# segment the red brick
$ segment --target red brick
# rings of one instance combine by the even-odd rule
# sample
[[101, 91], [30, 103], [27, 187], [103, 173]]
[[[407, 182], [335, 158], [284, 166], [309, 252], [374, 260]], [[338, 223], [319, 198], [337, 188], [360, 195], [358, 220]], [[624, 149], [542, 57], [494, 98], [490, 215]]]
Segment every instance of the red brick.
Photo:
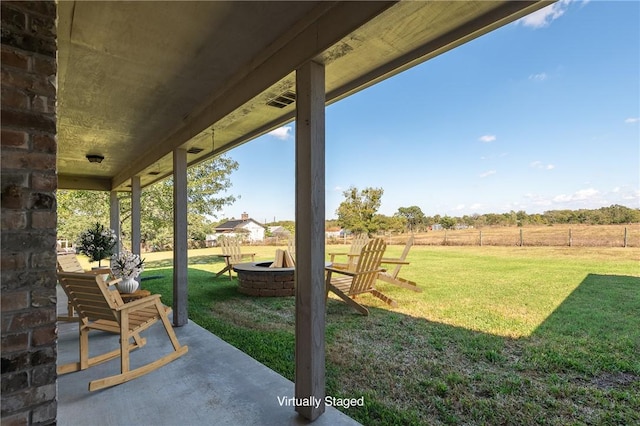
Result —
[[260, 296], [267, 297], [272, 297], [276, 295], [275, 290], [271, 289], [261, 289], [260, 292]]
[[43, 133], [45, 134], [33, 134], [32, 139], [33, 150], [44, 153], [57, 153], [57, 140], [55, 134]]
[[19, 131], [15, 131], [3, 129], [1, 132], [1, 143], [3, 147], [19, 148], [26, 149], [28, 148], [28, 134], [24, 132]]
[[22, 412], [20, 413], [14, 414], [10, 416], [2, 416], [2, 426], [27, 426], [29, 423], [29, 412]]
[[29, 333], [23, 333], [15, 334], [4, 336], [2, 337], [1, 350], [4, 353], [24, 350], [28, 350], [29, 346]]
[[[27, 255], [22, 252], [17, 252], [11, 253], [3, 252], [2, 257], [0, 261], [1, 268], [3, 271], [16, 270], [23, 269], [27, 267]], [[11, 293], [7, 295], [8, 298], [11, 294]], [[4, 302], [4, 295], [3, 296], [3, 304]], [[3, 311], [4, 309], [4, 303], [3, 306]]]
[[16, 5], [15, 3], [11, 4], [4, 1], [1, 5], [1, 12], [2, 26], [5, 31], [8, 29], [14, 32], [23, 32], [26, 28], [26, 16], [23, 12], [12, 6]]
[[55, 228], [56, 224], [56, 211], [38, 211], [32, 213], [32, 229], [50, 229]]
[[27, 217], [25, 211], [7, 210], [3, 210], [1, 217], [1, 230], [12, 230], [25, 229], [27, 222]]
[[45, 75], [55, 75], [57, 72], [57, 65], [55, 59], [37, 56], [33, 57], [33, 71], [38, 74]]
[[[13, 314], [7, 329], [7, 331], [16, 332], [40, 326], [48, 325], [56, 320], [56, 311], [55, 306], [51, 308], [32, 309], [27, 312]], [[3, 320], [3, 329], [5, 329], [5, 325]]]
[[[17, 185], [9, 185], [2, 189], [1, 200], [3, 211], [3, 216], [6, 209], [23, 209], [26, 203], [26, 198], [23, 194], [23, 188]], [[3, 156], [2, 160], [3, 166], [7, 167]]]
[[4, 68], [1, 71], [3, 84], [10, 86], [40, 95], [55, 97], [56, 95], [56, 89], [50, 80], [48, 76], [27, 73], [21, 70]]
[[49, 325], [43, 327], [37, 328], [32, 332], [31, 343], [34, 346], [44, 346], [49, 345], [55, 343], [57, 338], [56, 327], [55, 325]]
[[28, 30], [39, 37], [48, 38], [54, 38], [56, 34], [55, 20], [49, 17], [45, 16], [38, 16], [33, 14], [29, 14], [27, 22], [27, 30]]
[[56, 168], [56, 155], [52, 153], [28, 153], [21, 151], [4, 151], [2, 154], [2, 163], [4, 169], [27, 169], [43, 171], [46, 170], [50, 170], [54, 171]]
[[32, 173], [32, 189], [38, 191], [52, 191], [56, 190], [57, 186], [57, 175], [53, 173]]
[[28, 70], [30, 57], [23, 53], [7, 47], [3, 46], [2, 47], [0, 59], [2, 66], [8, 66], [21, 69]]
[[278, 289], [280, 290], [276, 290], [276, 296], [281, 296], [279, 297], [288, 296], [293, 296], [295, 295], [295, 291], [291, 289]]
[[23, 92], [8, 88], [3, 86], [1, 91], [2, 101], [2, 106], [5, 108], [10, 108], [27, 110], [30, 108], [29, 99], [27, 95]]
[[28, 129], [39, 130], [55, 134], [56, 130], [56, 120], [54, 115], [38, 113], [40, 114], [35, 114], [19, 111], [13, 111], [2, 109], [0, 119], [5, 127], [13, 127], [23, 129]]
[[20, 311], [25, 309], [30, 306], [29, 301], [29, 291], [23, 291], [9, 292], [3, 291], [2, 300], [1, 302], [2, 312], [6, 314], [15, 311]]

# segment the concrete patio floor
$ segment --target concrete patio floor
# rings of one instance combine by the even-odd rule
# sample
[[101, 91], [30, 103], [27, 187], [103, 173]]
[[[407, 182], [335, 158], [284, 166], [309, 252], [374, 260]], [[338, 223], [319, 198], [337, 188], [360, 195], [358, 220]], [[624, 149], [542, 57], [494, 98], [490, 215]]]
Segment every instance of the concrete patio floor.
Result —
[[[193, 322], [189, 322], [186, 326], [174, 328], [180, 343], [189, 347], [188, 353], [167, 365], [139, 378], [117, 386], [93, 392], [88, 392], [88, 384], [91, 380], [119, 373], [119, 358], [79, 372], [58, 376], [58, 401], [57, 424], [64, 426], [71, 425], [119, 425], [301, 425], [311, 423], [297, 414], [293, 406], [281, 405], [278, 399], [294, 397], [294, 384]], [[171, 346], [161, 324], [156, 324], [141, 335], [148, 339], [145, 346], [131, 353], [132, 369], [170, 351]], [[58, 325], [58, 365], [78, 360], [78, 333], [76, 324], [61, 321]], [[117, 335], [95, 331], [90, 334], [90, 357], [119, 347]], [[313, 425], [359, 425], [354, 420], [332, 407], [327, 407], [325, 413], [315, 421]], [[58, 312], [66, 313], [66, 296], [58, 285]]]

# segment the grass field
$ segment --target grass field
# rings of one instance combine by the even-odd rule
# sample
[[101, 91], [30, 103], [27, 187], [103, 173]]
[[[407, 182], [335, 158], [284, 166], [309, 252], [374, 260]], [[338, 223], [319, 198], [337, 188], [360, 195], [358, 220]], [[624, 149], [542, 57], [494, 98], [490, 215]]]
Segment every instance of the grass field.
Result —
[[[420, 284], [422, 294], [380, 283], [379, 289], [397, 301], [400, 307], [392, 309], [375, 298], [363, 296], [359, 299], [372, 313], [364, 318], [332, 296], [327, 303], [326, 338], [327, 394], [337, 397], [364, 397], [365, 406], [344, 410], [347, 414], [366, 425], [513, 424], [590, 424], [621, 425], [640, 424], [640, 249], [630, 248], [414, 246], [401, 275]], [[223, 264], [214, 255], [219, 248], [189, 251], [189, 318], [293, 381], [294, 375], [294, 298], [252, 298], [237, 294], [236, 283], [227, 277], [213, 278]], [[143, 287], [163, 294], [163, 302], [172, 303], [171, 254], [147, 253], [147, 274], [162, 277], [143, 282]], [[251, 247], [259, 259], [273, 259], [274, 247]], [[388, 246], [388, 256], [399, 255], [402, 246]], [[328, 252], [345, 247], [327, 247]]]

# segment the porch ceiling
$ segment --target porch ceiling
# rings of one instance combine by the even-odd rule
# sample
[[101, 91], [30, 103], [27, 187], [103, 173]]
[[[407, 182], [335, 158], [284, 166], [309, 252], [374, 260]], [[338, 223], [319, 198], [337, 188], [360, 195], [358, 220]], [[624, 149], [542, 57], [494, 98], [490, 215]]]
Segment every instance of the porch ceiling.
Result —
[[[221, 153], [292, 120], [295, 114], [295, 101], [279, 109], [268, 104], [286, 92], [295, 93], [295, 69], [310, 59], [325, 64], [327, 103], [333, 102], [547, 5], [549, 1], [353, 2], [286, 1], [134, 2], [79, 2], [60, 1], [58, 5], [58, 162], [59, 188], [71, 189], [128, 190], [131, 176], [139, 176], [143, 187], [172, 174], [172, 151], [177, 148], [202, 150], [187, 156], [190, 165]], [[106, 157], [102, 163], [89, 163], [86, 154], [98, 154]]]

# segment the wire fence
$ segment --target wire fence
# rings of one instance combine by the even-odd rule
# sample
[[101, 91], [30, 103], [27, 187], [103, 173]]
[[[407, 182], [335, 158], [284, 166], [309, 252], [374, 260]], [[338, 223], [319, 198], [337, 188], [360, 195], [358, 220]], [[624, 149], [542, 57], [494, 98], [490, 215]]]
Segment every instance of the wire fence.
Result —
[[[480, 246], [558, 246], [581, 247], [640, 247], [640, 224], [632, 224], [630, 225], [547, 226], [531, 227], [487, 227], [480, 229], [460, 229], [431, 231], [415, 234], [415, 244], [420, 245]], [[387, 243], [392, 244], [404, 244], [407, 238], [407, 234], [401, 235], [386, 235]]]

